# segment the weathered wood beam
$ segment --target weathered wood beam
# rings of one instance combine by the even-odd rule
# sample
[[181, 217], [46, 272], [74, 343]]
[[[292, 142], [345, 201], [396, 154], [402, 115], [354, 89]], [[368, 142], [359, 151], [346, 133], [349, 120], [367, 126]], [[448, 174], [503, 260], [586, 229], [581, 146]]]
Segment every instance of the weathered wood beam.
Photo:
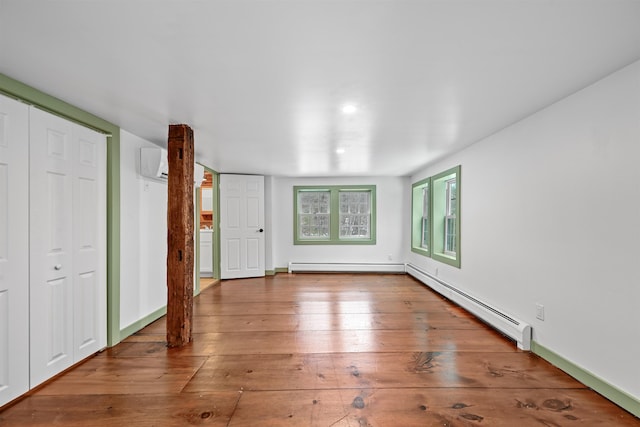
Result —
[[194, 150], [193, 131], [188, 125], [169, 125], [168, 148], [169, 174], [168, 179], [168, 232], [167, 277], [168, 296], [167, 307], [167, 343], [169, 347], [180, 347], [190, 342], [192, 337], [194, 249], [194, 216], [193, 195], [194, 179], [193, 175], [194, 161]]

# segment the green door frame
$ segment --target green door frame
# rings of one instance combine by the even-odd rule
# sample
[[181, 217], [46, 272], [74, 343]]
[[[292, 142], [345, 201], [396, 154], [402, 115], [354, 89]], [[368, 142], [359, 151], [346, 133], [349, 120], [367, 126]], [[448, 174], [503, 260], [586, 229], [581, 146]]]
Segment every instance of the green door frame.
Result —
[[[213, 226], [215, 231], [213, 238], [213, 279], [220, 279], [220, 254], [219, 205], [220, 201], [219, 196], [219, 173], [208, 167], [201, 164], [205, 169], [205, 171], [212, 174], [213, 178], [213, 204], [214, 220]], [[194, 295], [198, 295], [201, 291], [200, 286], [200, 235], [199, 230], [200, 226], [199, 222], [200, 218], [199, 214], [200, 210], [201, 202], [200, 198], [196, 197], [194, 211], [196, 212], [194, 222], [194, 227], [197, 231], [195, 234], [196, 243], [195, 258], [195, 274]]]

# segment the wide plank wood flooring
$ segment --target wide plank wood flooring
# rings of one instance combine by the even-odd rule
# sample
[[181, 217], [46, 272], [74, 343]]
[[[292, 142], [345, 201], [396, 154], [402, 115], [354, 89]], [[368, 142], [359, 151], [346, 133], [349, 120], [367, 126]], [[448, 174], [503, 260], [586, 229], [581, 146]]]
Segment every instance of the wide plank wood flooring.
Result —
[[195, 299], [193, 343], [177, 349], [166, 348], [164, 317], [117, 345], [85, 361], [14, 404], [0, 411], [0, 426], [322, 426], [518, 426], [640, 426], [639, 420], [530, 352], [518, 351], [515, 344], [408, 276], [371, 274], [280, 274], [274, 277], [225, 281], [205, 290]]

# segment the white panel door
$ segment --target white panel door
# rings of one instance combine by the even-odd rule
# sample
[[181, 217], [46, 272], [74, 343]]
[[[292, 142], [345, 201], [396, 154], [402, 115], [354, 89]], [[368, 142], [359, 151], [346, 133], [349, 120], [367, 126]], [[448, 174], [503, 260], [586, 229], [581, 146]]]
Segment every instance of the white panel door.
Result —
[[0, 406], [28, 391], [29, 385], [29, 276], [29, 226], [27, 213], [29, 208], [28, 192], [29, 172], [28, 106], [0, 95]]
[[106, 136], [77, 125], [73, 126], [73, 202], [73, 263], [74, 361], [82, 360], [106, 346], [106, 251], [106, 162]]
[[220, 178], [220, 221], [221, 257], [221, 279], [253, 277], [261, 277], [265, 275], [264, 201], [264, 176], [222, 174]]
[[30, 220], [31, 224], [30, 243], [30, 339], [31, 388], [70, 366], [74, 362], [73, 333], [73, 273], [72, 204], [73, 176], [72, 123], [32, 107], [30, 111], [30, 165], [31, 169], [30, 192]]

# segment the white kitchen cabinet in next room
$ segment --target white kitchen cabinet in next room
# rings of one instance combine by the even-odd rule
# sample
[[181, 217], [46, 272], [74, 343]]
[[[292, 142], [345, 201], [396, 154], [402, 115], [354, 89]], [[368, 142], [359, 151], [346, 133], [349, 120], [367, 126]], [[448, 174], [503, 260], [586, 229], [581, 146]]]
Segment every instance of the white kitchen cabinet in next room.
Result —
[[200, 277], [213, 277], [213, 229], [200, 229]]

